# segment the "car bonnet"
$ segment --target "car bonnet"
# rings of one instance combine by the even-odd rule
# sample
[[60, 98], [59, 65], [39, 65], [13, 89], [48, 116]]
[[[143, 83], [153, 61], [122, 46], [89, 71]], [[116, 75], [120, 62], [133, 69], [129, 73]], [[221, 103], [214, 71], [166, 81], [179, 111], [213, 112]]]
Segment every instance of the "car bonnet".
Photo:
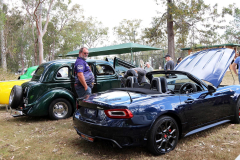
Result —
[[209, 49], [200, 51], [188, 56], [181, 61], [179, 65], [176, 66], [174, 70], [188, 72], [197, 77], [200, 79], [207, 81], [211, 83], [216, 87], [220, 84], [230, 64], [234, 57], [235, 53], [236, 52], [232, 49], [224, 48], [219, 48], [215, 49]]

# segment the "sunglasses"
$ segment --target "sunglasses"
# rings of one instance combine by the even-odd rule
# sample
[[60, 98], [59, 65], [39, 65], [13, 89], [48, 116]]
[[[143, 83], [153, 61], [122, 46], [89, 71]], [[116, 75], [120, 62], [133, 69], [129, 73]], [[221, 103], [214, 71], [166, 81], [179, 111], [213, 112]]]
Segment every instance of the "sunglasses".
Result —
[[90, 53], [86, 52], [83, 52], [83, 54], [88, 55]]

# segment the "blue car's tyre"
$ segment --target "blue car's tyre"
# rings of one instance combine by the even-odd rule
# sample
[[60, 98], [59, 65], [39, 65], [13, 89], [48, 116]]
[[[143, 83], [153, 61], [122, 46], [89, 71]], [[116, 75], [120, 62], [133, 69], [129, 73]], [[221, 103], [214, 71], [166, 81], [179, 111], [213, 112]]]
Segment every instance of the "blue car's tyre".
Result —
[[70, 117], [72, 114], [72, 107], [71, 103], [67, 100], [62, 98], [57, 98], [59, 99], [56, 99], [50, 104], [49, 109], [49, 117], [54, 120], [63, 119]]
[[166, 116], [162, 116], [157, 120], [151, 129], [150, 132], [148, 139], [148, 146], [147, 146], [150, 151], [151, 152], [156, 155], [159, 155], [167, 153], [174, 149], [177, 144], [179, 136], [179, 131], [178, 126], [176, 122], [172, 117]]
[[23, 100], [22, 87], [17, 85], [13, 86], [13, 87], [10, 93], [9, 100], [9, 106], [14, 109], [18, 107], [20, 104], [21, 106], [21, 104]]
[[235, 112], [234, 118], [232, 122], [232, 123], [237, 124], [239, 124], [240, 122], [240, 98], [238, 98], [238, 99]]

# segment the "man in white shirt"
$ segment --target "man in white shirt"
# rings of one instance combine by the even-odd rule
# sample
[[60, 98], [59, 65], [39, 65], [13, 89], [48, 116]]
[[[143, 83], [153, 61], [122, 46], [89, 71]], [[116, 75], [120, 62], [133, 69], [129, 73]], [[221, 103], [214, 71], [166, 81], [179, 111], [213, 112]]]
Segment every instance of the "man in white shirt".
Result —
[[151, 67], [149, 62], [146, 62], [146, 67], [145, 68], [146, 72], [150, 72], [153, 71], [153, 68]]

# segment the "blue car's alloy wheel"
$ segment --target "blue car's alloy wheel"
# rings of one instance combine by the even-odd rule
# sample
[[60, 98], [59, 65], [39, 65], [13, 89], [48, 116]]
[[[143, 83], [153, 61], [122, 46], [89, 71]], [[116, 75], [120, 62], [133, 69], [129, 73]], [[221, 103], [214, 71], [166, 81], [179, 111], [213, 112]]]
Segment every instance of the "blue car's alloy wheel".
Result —
[[239, 124], [240, 122], [240, 97], [239, 97], [237, 102], [235, 114], [234, 118], [232, 122], [233, 123], [235, 124]]
[[154, 154], [158, 155], [167, 153], [174, 149], [178, 141], [179, 133], [179, 131], [178, 126], [176, 122], [172, 117], [166, 116], [162, 116], [156, 121], [150, 132], [148, 140], [148, 147], [150, 151]]

